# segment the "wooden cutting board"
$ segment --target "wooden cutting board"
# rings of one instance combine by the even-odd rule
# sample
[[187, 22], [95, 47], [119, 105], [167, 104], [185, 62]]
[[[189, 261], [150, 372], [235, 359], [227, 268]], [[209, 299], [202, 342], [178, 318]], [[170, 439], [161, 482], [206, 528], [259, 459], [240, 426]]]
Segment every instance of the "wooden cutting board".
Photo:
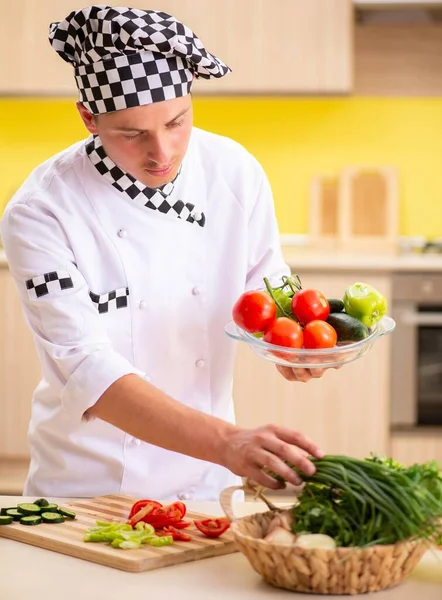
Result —
[[[59, 505], [72, 510], [76, 513], [76, 519], [57, 524], [40, 524], [36, 526], [26, 526], [16, 522], [0, 527], [0, 536], [96, 563], [130, 572], [140, 572], [226, 554], [232, 553], [237, 551], [232, 533], [228, 530], [220, 538], [211, 539], [203, 535], [193, 525], [185, 530], [193, 539], [189, 542], [175, 542], [171, 545], [157, 548], [145, 544], [139, 549], [124, 550], [115, 548], [103, 543], [83, 542], [83, 536], [88, 528], [95, 526], [97, 520], [108, 521], [125, 521], [133, 504], [137, 499], [122, 495], [109, 495]], [[204, 518], [208, 516], [189, 511], [186, 515], [189, 520]]]

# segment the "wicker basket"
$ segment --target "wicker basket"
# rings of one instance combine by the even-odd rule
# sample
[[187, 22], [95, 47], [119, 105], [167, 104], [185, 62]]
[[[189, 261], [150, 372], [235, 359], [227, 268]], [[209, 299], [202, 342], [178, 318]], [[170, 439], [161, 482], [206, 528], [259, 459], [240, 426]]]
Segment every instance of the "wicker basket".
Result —
[[247, 558], [251, 566], [270, 584], [276, 587], [299, 592], [322, 594], [345, 594], [352, 595], [383, 590], [400, 584], [412, 571], [423, 555], [427, 548], [424, 542], [409, 541], [385, 546], [379, 545], [364, 549], [352, 548], [339, 548], [331, 550], [307, 549], [269, 543], [262, 539], [266, 534], [271, 521], [280, 508], [276, 507], [261, 494], [258, 495], [270, 508], [268, 512], [254, 514], [240, 519], [235, 518], [232, 508], [232, 493], [238, 489], [249, 490], [254, 489], [249, 487], [231, 487], [222, 492], [220, 501], [226, 515], [231, 521], [231, 528], [238, 548]]

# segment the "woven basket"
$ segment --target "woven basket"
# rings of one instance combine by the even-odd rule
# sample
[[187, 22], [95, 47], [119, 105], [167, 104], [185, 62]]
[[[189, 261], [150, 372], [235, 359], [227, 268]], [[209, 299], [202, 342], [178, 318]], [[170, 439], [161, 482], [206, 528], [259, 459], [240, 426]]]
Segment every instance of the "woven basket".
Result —
[[238, 549], [244, 554], [255, 571], [263, 577], [265, 581], [276, 587], [299, 592], [322, 594], [344, 594], [352, 595], [383, 590], [397, 585], [404, 581], [420, 560], [427, 548], [423, 542], [408, 541], [390, 545], [377, 545], [365, 549], [351, 548], [339, 548], [331, 550], [307, 549], [266, 542], [262, 538], [266, 535], [269, 525], [276, 513], [281, 510], [273, 505], [262, 494], [258, 495], [270, 508], [268, 512], [254, 514], [240, 519], [235, 518], [232, 508], [232, 495], [234, 491], [241, 489], [250, 491], [253, 487], [229, 487], [221, 493], [220, 502], [226, 515], [231, 520], [231, 527]]

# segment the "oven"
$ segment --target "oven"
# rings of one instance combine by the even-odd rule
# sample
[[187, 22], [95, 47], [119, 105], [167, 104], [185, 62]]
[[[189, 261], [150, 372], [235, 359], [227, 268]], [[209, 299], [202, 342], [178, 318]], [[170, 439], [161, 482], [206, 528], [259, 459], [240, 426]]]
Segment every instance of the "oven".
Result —
[[442, 273], [398, 273], [393, 276], [392, 303], [392, 315], [397, 325], [392, 337], [391, 410], [391, 427], [442, 426]]

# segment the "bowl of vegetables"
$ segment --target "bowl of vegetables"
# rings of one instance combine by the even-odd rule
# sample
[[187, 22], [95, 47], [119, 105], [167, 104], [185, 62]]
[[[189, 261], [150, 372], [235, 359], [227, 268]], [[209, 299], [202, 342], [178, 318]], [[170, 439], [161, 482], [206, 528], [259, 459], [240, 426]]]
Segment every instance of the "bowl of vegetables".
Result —
[[245, 291], [238, 299], [232, 308], [232, 320], [225, 327], [226, 334], [234, 340], [246, 343], [256, 355], [276, 364], [296, 368], [323, 368], [338, 367], [358, 359], [368, 351], [379, 338], [394, 331], [396, 325], [394, 320], [386, 314], [387, 302], [383, 294], [367, 283], [356, 282], [344, 290], [341, 298], [328, 298], [318, 289], [303, 289], [300, 279], [297, 275], [286, 276], [276, 285], [272, 286], [268, 279], [264, 277], [265, 289]]
[[231, 528], [238, 548], [246, 557], [250, 565], [268, 583], [276, 587], [298, 592], [322, 594], [359, 594], [384, 590], [400, 584], [405, 580], [428, 549], [442, 542], [441, 524], [442, 512], [442, 477], [438, 463], [432, 462], [406, 467], [391, 459], [372, 456], [363, 460], [344, 456], [326, 456], [321, 459], [312, 459], [316, 466], [316, 474], [304, 477], [304, 484], [295, 503], [285, 509], [274, 506], [257, 487], [250, 484], [241, 489], [252, 489], [269, 507], [268, 511], [237, 519], [233, 513], [231, 498], [237, 487], [228, 488], [221, 493], [220, 501], [226, 515], [231, 521]]

